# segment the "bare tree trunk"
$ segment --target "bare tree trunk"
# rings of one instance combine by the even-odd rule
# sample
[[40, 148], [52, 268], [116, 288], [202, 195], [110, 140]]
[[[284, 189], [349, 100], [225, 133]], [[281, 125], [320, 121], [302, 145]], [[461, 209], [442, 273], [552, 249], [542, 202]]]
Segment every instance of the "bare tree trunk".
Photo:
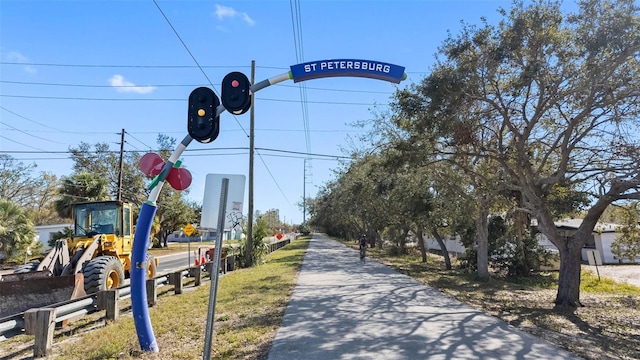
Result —
[[527, 235], [528, 221], [528, 216], [526, 212], [522, 210], [523, 204], [523, 196], [520, 191], [513, 193], [516, 200], [517, 208], [513, 213], [514, 225], [514, 235], [516, 246], [516, 255], [518, 259], [516, 271], [517, 275], [527, 276], [530, 275], [531, 267], [531, 261], [527, 258], [527, 254], [525, 246], [525, 239]]
[[478, 213], [478, 217], [476, 220], [476, 224], [477, 258], [477, 276], [480, 281], [489, 281], [488, 260], [488, 207], [480, 205]]
[[423, 232], [420, 228], [416, 233], [417, 235], [417, 239], [422, 259], [422, 263], [426, 263], [427, 261], [427, 255]]
[[431, 227], [431, 232], [434, 237], [438, 243], [440, 247], [445, 262], [445, 266], [447, 270], [451, 270], [452, 268], [450, 257], [448, 250], [446, 247], [446, 245], [442, 236], [438, 231], [436, 226]]
[[580, 307], [582, 305], [579, 299], [580, 291], [581, 255], [581, 247], [573, 246], [559, 249], [560, 259], [560, 267], [558, 285], [558, 290], [555, 302], [556, 306], [561, 307]]
[[407, 253], [406, 250], [406, 238], [410, 230], [404, 229], [401, 238], [399, 239], [400, 241], [400, 254], [404, 255]]

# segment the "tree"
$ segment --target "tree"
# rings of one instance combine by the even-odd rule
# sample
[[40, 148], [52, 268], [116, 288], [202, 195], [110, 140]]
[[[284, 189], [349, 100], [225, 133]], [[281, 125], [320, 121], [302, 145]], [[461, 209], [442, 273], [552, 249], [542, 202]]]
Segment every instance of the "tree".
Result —
[[36, 233], [31, 221], [25, 211], [16, 204], [4, 199], [0, 199], [0, 250], [1, 258], [12, 260], [20, 260], [24, 259], [28, 251], [36, 253], [43, 249], [36, 240]]
[[[581, 250], [606, 207], [616, 201], [640, 198], [640, 156], [635, 129], [639, 126], [640, 68], [637, 55], [640, 50], [640, 19], [637, 6], [633, 0], [610, 1], [580, 0], [578, 13], [564, 16], [557, 1], [538, 0], [531, 3], [515, 2], [509, 14], [502, 9], [503, 20], [496, 26], [485, 23], [477, 27], [466, 24], [458, 36], [450, 35], [440, 50], [441, 57], [428, 77], [411, 91], [399, 94], [400, 107], [411, 110], [407, 118], [443, 144], [456, 144], [462, 139], [477, 146], [464, 148], [446, 147], [450, 154], [489, 158], [494, 169], [499, 170], [499, 181], [506, 189], [522, 193], [522, 208], [538, 220], [538, 229], [558, 248], [561, 260], [556, 306], [580, 306], [579, 296]], [[560, 237], [554, 223], [556, 212], [549, 200], [554, 187], [559, 185], [577, 192], [589, 201], [583, 221], [573, 238]]]
[[625, 258], [634, 263], [640, 255], [640, 233], [638, 209], [639, 205], [637, 201], [624, 208], [621, 227], [618, 229], [621, 234], [611, 243], [612, 253], [618, 257], [621, 264]]
[[0, 199], [5, 199], [10, 200], [27, 210], [30, 217], [35, 225], [59, 223], [63, 220], [56, 213], [52, 202], [57, 198], [58, 192], [59, 182], [56, 176], [45, 172], [34, 175], [36, 165], [26, 165], [5, 154], [0, 154]]
[[[450, 257], [446, 247], [444, 235], [463, 235], [473, 226], [472, 219], [469, 215], [475, 211], [475, 199], [468, 192], [468, 181], [463, 172], [459, 172], [444, 163], [436, 163], [429, 167], [428, 175], [429, 183], [428, 188], [431, 189], [433, 200], [433, 209], [425, 225], [425, 229], [430, 232], [438, 244], [444, 258], [446, 270], [452, 268]], [[468, 237], [475, 239], [475, 230], [472, 237]]]
[[160, 226], [160, 230], [158, 233], [159, 239], [163, 246], [168, 247], [167, 242], [168, 236], [176, 230], [182, 228], [185, 224], [199, 221], [195, 217], [195, 209], [188, 202], [184, 201], [182, 192], [167, 188], [162, 190], [160, 198], [158, 200], [158, 205], [156, 213]]
[[48, 243], [49, 248], [50, 247], [54, 247], [57, 240], [64, 239], [68, 239], [73, 237], [74, 235], [73, 228], [71, 227], [66, 227], [66, 228], [51, 235], [51, 237]]
[[[166, 184], [162, 189], [158, 198], [158, 204], [156, 212], [156, 217], [160, 227], [158, 234], [160, 241], [166, 248], [168, 236], [174, 231], [181, 228], [188, 223], [195, 223], [199, 222], [201, 211], [201, 207], [194, 203], [189, 203], [183, 198], [187, 191], [176, 191]], [[159, 134], [157, 140], [160, 149], [159, 154], [163, 159], [168, 159], [171, 154], [171, 149], [174, 147], [176, 140], [163, 134]]]
[[368, 238], [374, 241], [379, 238], [379, 234], [388, 222], [389, 212], [382, 211], [388, 204], [387, 195], [380, 192], [379, 187], [387, 174], [383, 172], [378, 156], [374, 154], [369, 154], [352, 162], [336, 173], [337, 179], [323, 188], [314, 202], [309, 223], [315, 226], [325, 228], [329, 234], [340, 236], [349, 239], [357, 239], [361, 233], [369, 234]]
[[5, 154], [0, 154], [0, 199], [11, 199], [11, 201], [22, 206], [28, 206], [32, 201], [34, 193], [34, 189], [37, 185], [37, 179], [32, 176], [32, 171], [36, 168], [36, 164], [28, 165], [18, 161], [9, 155]]
[[54, 202], [56, 210], [61, 217], [66, 218], [71, 218], [71, 205], [75, 203], [84, 202], [109, 200], [106, 180], [98, 174], [84, 172], [75, 174], [69, 177], [63, 177], [61, 187], [59, 190], [60, 198]]
[[121, 194], [122, 201], [130, 203], [136, 206], [140, 206], [147, 195], [144, 182], [144, 175], [138, 169], [138, 163], [141, 156], [138, 152], [124, 152], [123, 157], [122, 180], [121, 188], [119, 190], [118, 186], [120, 171], [120, 155], [119, 151], [111, 150], [108, 143], [99, 143], [92, 144], [81, 142], [77, 148], [70, 148], [71, 157], [74, 162], [73, 168], [74, 174], [87, 173], [102, 177], [106, 184], [108, 193], [113, 200], [117, 199], [118, 190]]
[[[269, 236], [270, 233], [268, 220], [262, 215], [258, 215], [254, 224], [253, 241], [249, 242], [246, 238], [241, 239], [238, 253], [243, 254], [251, 253], [251, 263], [248, 263], [245, 256], [240, 256], [236, 258], [239, 267], [246, 267], [255, 265], [260, 263], [263, 257], [267, 254], [268, 246], [264, 239]], [[247, 252], [246, 247], [248, 246], [252, 246], [252, 252]]]

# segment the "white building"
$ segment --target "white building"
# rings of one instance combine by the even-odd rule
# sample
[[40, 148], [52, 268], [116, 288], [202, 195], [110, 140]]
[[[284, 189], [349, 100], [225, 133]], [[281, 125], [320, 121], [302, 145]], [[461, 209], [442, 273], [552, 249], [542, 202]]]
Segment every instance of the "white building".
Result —
[[[462, 243], [459, 236], [443, 236], [445, 245], [449, 253], [457, 256], [465, 253], [465, 248]], [[434, 250], [440, 252], [441, 250], [440, 246], [436, 240], [425, 233], [424, 238], [426, 248], [430, 250]]]
[[[189, 242], [189, 239], [191, 242], [206, 241], [214, 241], [217, 235], [217, 231], [215, 230], [201, 230], [202, 240], [200, 235], [194, 236], [190, 239], [182, 230], [177, 230], [170, 234], [167, 239], [168, 242]], [[245, 236], [242, 232], [240, 228], [236, 228], [232, 229], [224, 229], [223, 240], [239, 240]]]
[[72, 224], [56, 224], [54, 225], [40, 225], [34, 227], [37, 233], [36, 240], [44, 244], [46, 249], [50, 249], [49, 242], [50, 240], [55, 233], [63, 231], [66, 227], [72, 227]]
[[[598, 222], [582, 250], [582, 260], [586, 262], [593, 260], [593, 256], [599, 257], [602, 264], [620, 264], [619, 258], [612, 253], [612, 242], [621, 234], [617, 231], [623, 225], [608, 223]], [[554, 222], [561, 236], [566, 237], [572, 237], [582, 222], [582, 219], [565, 219], [560, 221]], [[540, 244], [545, 247], [558, 250], [544, 235], [540, 234], [538, 238]], [[640, 257], [636, 257], [636, 262], [640, 262]], [[624, 263], [630, 263], [625, 258]]]
[[[611, 246], [614, 240], [621, 234], [617, 230], [622, 226], [617, 224], [598, 222], [591, 236], [587, 241], [582, 251], [582, 261], [587, 262], [594, 256], [599, 257], [600, 263], [605, 264], [618, 264], [620, 259], [611, 252]], [[555, 222], [561, 236], [566, 237], [572, 237], [582, 222], [582, 219], [567, 219]], [[459, 237], [454, 237], [446, 236], [445, 245], [449, 252], [457, 255], [464, 253], [465, 249], [461, 242]], [[538, 234], [538, 241], [540, 245], [556, 253], [559, 250], [542, 234]], [[436, 240], [425, 235], [425, 242], [427, 249], [440, 251], [440, 247]], [[636, 263], [640, 263], [640, 257], [636, 257]], [[622, 262], [629, 263], [628, 259]]]

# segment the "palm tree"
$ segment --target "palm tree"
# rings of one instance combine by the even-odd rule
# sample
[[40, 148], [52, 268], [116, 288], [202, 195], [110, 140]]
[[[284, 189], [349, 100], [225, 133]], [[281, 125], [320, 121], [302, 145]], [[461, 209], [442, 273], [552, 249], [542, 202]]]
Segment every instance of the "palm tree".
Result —
[[0, 245], [0, 258], [12, 260], [22, 259], [29, 250], [33, 251], [36, 242], [35, 238], [36, 234], [34, 227], [25, 210], [21, 208], [14, 203], [3, 198], [0, 202]]

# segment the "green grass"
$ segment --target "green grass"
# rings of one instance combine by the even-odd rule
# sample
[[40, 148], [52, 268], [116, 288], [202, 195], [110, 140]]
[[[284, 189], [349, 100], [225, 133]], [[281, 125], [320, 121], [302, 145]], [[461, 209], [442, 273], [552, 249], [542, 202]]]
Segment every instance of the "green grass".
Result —
[[[558, 272], [543, 272], [524, 277], [505, 277], [494, 274], [488, 283], [477, 283], [474, 275], [458, 267], [454, 258], [452, 258], [453, 270], [444, 270], [443, 258], [432, 254], [428, 255], [426, 264], [421, 262], [421, 258], [417, 249], [411, 249], [407, 255], [390, 254], [388, 249], [369, 248], [366, 255], [377, 259], [410, 276], [417, 278], [430, 285], [445, 291], [449, 287], [473, 288], [480, 284], [485, 288], [506, 289], [532, 288], [537, 289], [557, 289]], [[640, 295], [640, 287], [623, 283], [619, 283], [607, 278], [602, 277], [598, 279], [597, 275], [588, 270], [581, 272], [581, 291], [592, 293], [603, 293], [608, 294], [636, 296]], [[356, 243], [339, 239], [335, 239], [352, 248], [358, 248]]]
[[617, 282], [608, 278], [600, 277], [600, 278], [592, 272], [587, 270], [581, 272], [581, 284], [580, 289], [585, 292], [592, 293], [601, 293], [621, 295], [634, 296], [640, 295], [640, 288], [636, 286]]
[[[235, 359], [258, 358], [266, 354], [280, 324], [288, 300], [294, 288], [297, 275], [309, 242], [308, 238], [298, 240], [267, 256], [264, 263], [255, 267], [233, 271], [220, 278], [217, 297], [215, 330], [212, 358], [221, 359]], [[210, 284], [207, 280], [201, 287], [177, 296], [163, 296], [158, 304], [150, 309], [150, 315], [160, 353], [145, 353], [140, 350], [132, 318], [128, 315], [102, 328], [83, 334], [77, 342], [61, 345], [56, 350], [56, 359], [196, 359], [202, 357]]]

